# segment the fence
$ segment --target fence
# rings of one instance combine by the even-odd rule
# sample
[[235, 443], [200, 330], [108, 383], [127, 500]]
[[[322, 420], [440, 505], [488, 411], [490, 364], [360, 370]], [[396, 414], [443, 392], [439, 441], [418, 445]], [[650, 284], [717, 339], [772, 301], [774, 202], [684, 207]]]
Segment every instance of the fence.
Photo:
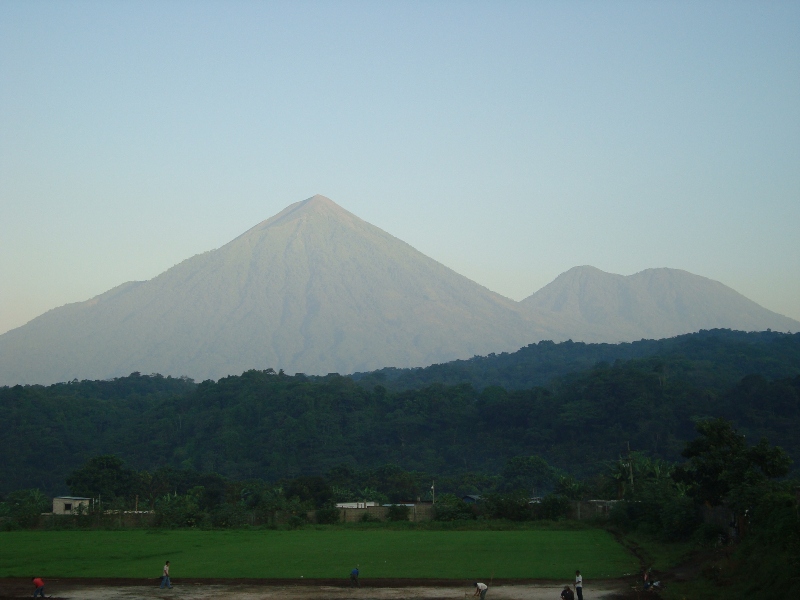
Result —
[[608, 519], [611, 510], [617, 501], [615, 500], [591, 500], [587, 501], [570, 501], [570, 511], [568, 515], [569, 519], [579, 520]]
[[[353, 522], [358, 522], [366, 520], [378, 520], [383, 521], [387, 520], [387, 515], [390, 507], [378, 506], [373, 506], [364, 508], [340, 508], [340, 521], [348, 523]], [[433, 504], [416, 504], [409, 507], [409, 515], [408, 520], [413, 522], [426, 521], [432, 520], [434, 515]]]

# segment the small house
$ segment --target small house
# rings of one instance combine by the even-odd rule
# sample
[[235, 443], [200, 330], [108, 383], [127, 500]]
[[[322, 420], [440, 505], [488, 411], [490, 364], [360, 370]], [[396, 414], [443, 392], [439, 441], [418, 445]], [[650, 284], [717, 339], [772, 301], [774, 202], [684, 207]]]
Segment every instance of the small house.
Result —
[[91, 500], [93, 499], [82, 497], [55, 497], [53, 500], [53, 514], [68, 515], [88, 512]]

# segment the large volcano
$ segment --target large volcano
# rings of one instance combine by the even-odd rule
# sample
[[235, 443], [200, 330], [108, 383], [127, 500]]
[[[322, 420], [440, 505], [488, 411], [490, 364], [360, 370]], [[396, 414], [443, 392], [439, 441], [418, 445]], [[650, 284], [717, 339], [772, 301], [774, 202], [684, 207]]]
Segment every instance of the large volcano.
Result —
[[0, 337], [0, 384], [54, 382], [82, 378], [106, 378], [136, 371], [213, 378], [269, 367], [310, 374], [343, 373], [389, 366], [417, 366], [496, 351], [512, 350], [552, 332], [536, 329], [519, 311], [516, 302], [498, 295], [429, 258], [407, 244], [351, 214], [321, 195], [292, 205], [217, 250], [194, 256], [149, 281], [126, 283], [88, 301], [59, 307]]

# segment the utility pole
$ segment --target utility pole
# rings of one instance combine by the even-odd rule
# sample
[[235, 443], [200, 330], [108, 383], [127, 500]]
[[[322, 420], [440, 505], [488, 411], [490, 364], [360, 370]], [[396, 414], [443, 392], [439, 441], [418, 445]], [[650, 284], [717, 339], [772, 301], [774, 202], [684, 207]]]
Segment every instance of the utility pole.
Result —
[[628, 462], [630, 478], [631, 487], [631, 491], [634, 492], [634, 479], [632, 465], [632, 458], [630, 448], [630, 444], [629, 442], [627, 443], [628, 449]]

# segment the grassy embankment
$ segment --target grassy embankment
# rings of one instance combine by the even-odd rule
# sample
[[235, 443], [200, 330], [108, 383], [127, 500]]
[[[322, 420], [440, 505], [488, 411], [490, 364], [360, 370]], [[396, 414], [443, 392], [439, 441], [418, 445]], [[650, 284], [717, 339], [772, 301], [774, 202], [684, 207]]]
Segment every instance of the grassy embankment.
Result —
[[629, 532], [622, 536], [623, 543], [635, 552], [645, 566], [659, 572], [670, 570], [691, 559], [701, 548], [695, 543], [690, 541], [678, 542], [665, 542], [651, 536], [637, 532]]
[[578, 567], [588, 579], [614, 578], [639, 571], [639, 561], [604, 530], [434, 531], [304, 529], [295, 531], [251, 530], [206, 531], [190, 530], [159, 531], [145, 530], [99, 531], [17, 531], [0, 533], [0, 576], [93, 577], [157, 577], [165, 560], [171, 560], [173, 577], [256, 578], [321, 578], [344, 577], [358, 563], [363, 578], [450, 578], [454, 579], [533, 578], [570, 580]]

